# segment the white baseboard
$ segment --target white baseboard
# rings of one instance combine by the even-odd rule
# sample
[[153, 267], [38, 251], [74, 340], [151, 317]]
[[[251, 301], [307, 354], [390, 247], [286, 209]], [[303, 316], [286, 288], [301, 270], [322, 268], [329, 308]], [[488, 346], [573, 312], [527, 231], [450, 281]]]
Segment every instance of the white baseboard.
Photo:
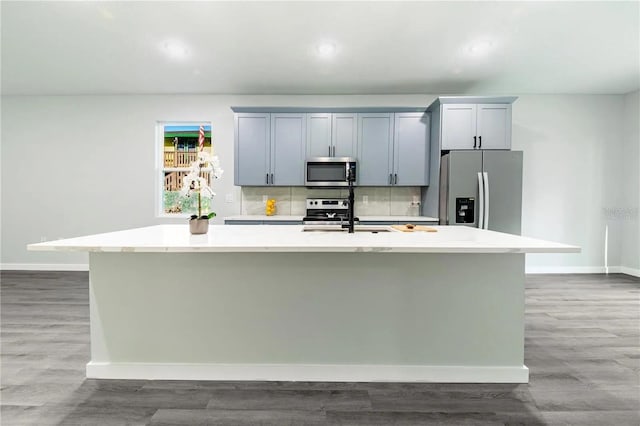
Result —
[[[606, 272], [604, 266], [592, 267], [580, 267], [558, 266], [525, 266], [525, 274], [579, 274], [602, 273]], [[609, 270], [611, 273], [611, 266]]]
[[640, 278], [640, 269], [631, 268], [623, 266], [617, 268], [620, 269], [616, 272], [618, 272], [633, 276], [638, 277]]
[[89, 271], [89, 264], [63, 264], [59, 263], [49, 264], [21, 263], [2, 263], [0, 266], [0, 270], [9, 270], [16, 271], [14, 270], [33, 271]]
[[528, 383], [529, 371], [526, 366], [516, 367], [458, 366], [372, 365], [251, 364], [192, 364], [170, 363], [125, 363], [89, 362], [86, 367], [87, 378], [106, 379], [178, 380], [259, 381], [312, 381], [345, 382], [422, 382], [445, 383]]
[[[0, 270], [17, 271], [15, 270], [34, 271], [89, 271], [89, 264], [61, 264], [57, 263], [51, 264], [21, 263], [1, 263]], [[601, 266], [597, 267], [575, 267], [553, 266], [528, 266], [524, 269], [526, 274], [578, 274], [601, 273], [606, 273], [605, 267]], [[608, 273], [622, 273], [640, 278], [640, 269], [629, 268], [622, 266], [613, 266], [608, 268]]]
[[640, 277], [640, 269], [629, 268], [622, 266], [611, 266], [607, 268], [603, 266], [593, 267], [576, 267], [554, 266], [525, 266], [525, 274], [593, 274], [616, 273], [621, 273], [638, 277]]

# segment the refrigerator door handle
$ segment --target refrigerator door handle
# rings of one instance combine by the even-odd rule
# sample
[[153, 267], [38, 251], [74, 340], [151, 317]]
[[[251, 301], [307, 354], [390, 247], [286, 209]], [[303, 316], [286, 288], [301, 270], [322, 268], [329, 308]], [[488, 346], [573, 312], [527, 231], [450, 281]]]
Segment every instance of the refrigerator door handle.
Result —
[[489, 203], [490, 199], [489, 192], [489, 183], [488, 174], [487, 172], [483, 172], [484, 190], [484, 198], [485, 196], [484, 205], [484, 229], [488, 229], [489, 217]]
[[478, 229], [484, 229], [484, 188], [483, 175], [480, 171], [477, 173], [478, 183], [479, 204], [477, 209], [478, 223]]

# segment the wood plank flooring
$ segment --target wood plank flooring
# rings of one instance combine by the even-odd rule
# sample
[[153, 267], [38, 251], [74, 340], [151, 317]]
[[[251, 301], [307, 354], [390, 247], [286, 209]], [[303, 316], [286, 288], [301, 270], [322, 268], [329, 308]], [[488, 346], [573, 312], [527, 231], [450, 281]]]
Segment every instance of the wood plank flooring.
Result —
[[640, 425], [640, 280], [626, 275], [543, 275], [527, 277], [526, 302], [526, 363], [532, 375], [527, 385], [490, 384], [444, 384], [156, 381], [88, 380], [84, 378], [84, 368], [89, 359], [88, 278], [86, 272], [6, 272], [1, 273], [1, 425], [296, 425], [300, 424], [377, 425]]

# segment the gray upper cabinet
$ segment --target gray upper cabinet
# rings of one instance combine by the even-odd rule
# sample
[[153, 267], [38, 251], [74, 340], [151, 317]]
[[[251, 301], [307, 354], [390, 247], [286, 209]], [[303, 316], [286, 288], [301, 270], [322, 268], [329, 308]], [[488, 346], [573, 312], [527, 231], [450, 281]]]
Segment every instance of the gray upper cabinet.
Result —
[[442, 150], [493, 149], [510, 150], [511, 146], [511, 104], [488, 103], [484, 104], [471, 104], [456, 103], [442, 105]]
[[304, 186], [304, 179], [305, 142], [306, 136], [306, 115], [302, 113], [298, 114], [294, 113], [273, 113], [271, 117], [271, 150], [269, 184], [280, 186]]
[[235, 165], [234, 184], [252, 186], [267, 185], [270, 171], [270, 114], [266, 113], [236, 113], [235, 118]]
[[[312, 157], [354, 157], [358, 163], [357, 186], [429, 186], [431, 147], [430, 120], [431, 116], [418, 108], [401, 107], [323, 108], [265, 107], [231, 107], [235, 113], [235, 165], [234, 184], [240, 186], [304, 186], [305, 159]], [[482, 115], [483, 125], [492, 129], [489, 133], [496, 133], [498, 114], [494, 111]]]
[[332, 113], [309, 113], [307, 116], [307, 157], [322, 157], [331, 156], [332, 122]]
[[357, 152], [358, 168], [357, 186], [386, 186], [393, 183], [393, 176], [392, 172], [393, 164], [393, 149], [394, 113], [362, 113], [358, 115], [358, 148]]
[[307, 113], [307, 157], [354, 157], [356, 153], [357, 137], [357, 125], [356, 120], [357, 114], [353, 113]]
[[[476, 136], [476, 105], [470, 104], [453, 104], [451, 105], [443, 105], [442, 118], [442, 149], [473, 149], [473, 143]], [[477, 145], [477, 137], [476, 139], [476, 147]]]
[[273, 113], [237, 113], [235, 117], [235, 167], [234, 184], [241, 186], [264, 186], [268, 185], [289, 186], [304, 186], [304, 164], [305, 154], [306, 120], [305, 114]]
[[511, 104], [477, 104], [477, 131], [481, 144], [481, 149], [511, 149], [511, 130], [512, 126], [511, 113]]
[[429, 186], [429, 116], [421, 112], [407, 112], [405, 113], [389, 113], [359, 114], [358, 121], [358, 186]]
[[332, 155], [336, 157], [356, 157], [357, 145], [357, 113], [334, 113], [332, 116]]
[[395, 113], [394, 126], [395, 130], [394, 134], [393, 169], [393, 184], [400, 186], [425, 186], [429, 185], [429, 133], [430, 129], [429, 122], [429, 115], [422, 113]]

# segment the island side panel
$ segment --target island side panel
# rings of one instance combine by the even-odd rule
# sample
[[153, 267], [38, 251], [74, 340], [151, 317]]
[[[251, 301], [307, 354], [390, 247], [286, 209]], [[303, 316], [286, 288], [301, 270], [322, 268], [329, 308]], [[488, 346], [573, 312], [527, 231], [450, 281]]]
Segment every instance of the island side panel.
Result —
[[[524, 359], [524, 254], [416, 254], [355, 252], [351, 253], [90, 253], [92, 360], [88, 367], [89, 377], [297, 380], [397, 380], [436, 381], [527, 381]], [[513, 371], [515, 375], [501, 375], [500, 371]]]

